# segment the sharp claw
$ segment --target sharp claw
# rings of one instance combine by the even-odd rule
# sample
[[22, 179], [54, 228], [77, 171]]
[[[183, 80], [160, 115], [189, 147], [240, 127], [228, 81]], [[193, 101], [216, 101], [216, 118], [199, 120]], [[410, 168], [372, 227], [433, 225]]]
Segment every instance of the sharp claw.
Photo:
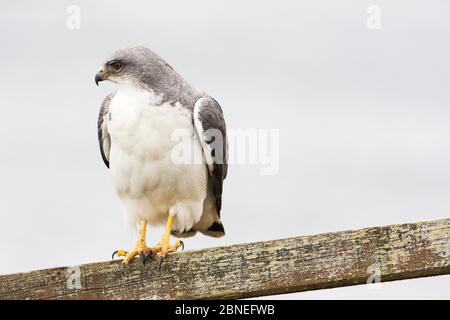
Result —
[[141, 251], [139, 254], [141, 260], [143, 265], [145, 266], [146, 261], [148, 257], [150, 254], [150, 252], [147, 252]]
[[123, 263], [121, 265], [121, 272], [123, 276], [126, 276], [127, 274], [127, 264]]
[[143, 265], [145, 265], [145, 258], [146, 260], [145, 254], [142, 250], [139, 254], [140, 259]]
[[184, 242], [180, 240], [180, 244], [182, 249], [180, 250], [184, 251]]
[[118, 254], [118, 250], [117, 250], [113, 252], [112, 256], [112, 260], [114, 260], [115, 255]]
[[160, 256], [159, 263], [159, 270], [161, 270], [163, 261], [164, 261], [164, 257], [162, 256]]

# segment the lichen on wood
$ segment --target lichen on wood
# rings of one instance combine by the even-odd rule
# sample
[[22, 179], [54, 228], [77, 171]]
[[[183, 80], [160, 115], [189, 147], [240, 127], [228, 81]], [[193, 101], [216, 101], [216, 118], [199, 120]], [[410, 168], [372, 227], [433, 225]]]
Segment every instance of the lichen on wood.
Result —
[[131, 263], [125, 276], [120, 272], [120, 261], [99, 262], [72, 267], [64, 267], [0, 276], [0, 299], [196, 299], [245, 298], [353, 285], [439, 275], [450, 274], [450, 219], [385, 226], [315, 235], [182, 252], [169, 255], [160, 270], [157, 259], [151, 260], [144, 266], [137, 260]]

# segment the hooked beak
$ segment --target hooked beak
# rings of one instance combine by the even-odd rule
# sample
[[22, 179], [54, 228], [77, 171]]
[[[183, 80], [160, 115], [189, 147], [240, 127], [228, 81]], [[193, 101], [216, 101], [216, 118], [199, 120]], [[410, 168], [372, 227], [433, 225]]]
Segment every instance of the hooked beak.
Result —
[[106, 77], [104, 67], [101, 67], [98, 71], [95, 76], [95, 82], [98, 87], [98, 83], [102, 81], [106, 80], [107, 76]]
[[98, 82], [100, 82], [104, 80], [102, 76], [101, 75], [97, 73], [95, 76], [95, 82], [98, 87]]

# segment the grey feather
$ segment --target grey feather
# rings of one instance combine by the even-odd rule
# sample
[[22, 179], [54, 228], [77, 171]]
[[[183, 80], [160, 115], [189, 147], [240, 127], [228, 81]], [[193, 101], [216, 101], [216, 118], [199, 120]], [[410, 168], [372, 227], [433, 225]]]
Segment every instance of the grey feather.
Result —
[[102, 104], [100, 109], [97, 123], [98, 135], [98, 139], [102, 158], [106, 166], [109, 168], [109, 156], [111, 143], [109, 134], [107, 128], [107, 117], [109, 117], [109, 105], [111, 101], [115, 94], [116, 93], [110, 93], [104, 100]]
[[[228, 166], [228, 147], [226, 131], [226, 126], [222, 110], [217, 101], [210, 97], [203, 97], [196, 101], [193, 114], [195, 127], [202, 146], [204, 155], [207, 160], [211, 158], [208, 168], [212, 185], [212, 189], [216, 208], [219, 218], [222, 202], [223, 180], [226, 178]], [[220, 137], [222, 141], [218, 143]], [[221, 134], [218, 137], [217, 133]]]
[[163, 59], [150, 49], [142, 46], [138, 46], [118, 50], [111, 55], [105, 63], [107, 67], [112, 63], [119, 62], [123, 65], [123, 69], [118, 74], [109, 68], [108, 72], [114, 77], [118, 79], [129, 81], [136, 85], [152, 91], [161, 97], [161, 104], [167, 102], [172, 103], [179, 102], [184, 106], [192, 108], [195, 102], [202, 94], [195, 89], [186, 81]]

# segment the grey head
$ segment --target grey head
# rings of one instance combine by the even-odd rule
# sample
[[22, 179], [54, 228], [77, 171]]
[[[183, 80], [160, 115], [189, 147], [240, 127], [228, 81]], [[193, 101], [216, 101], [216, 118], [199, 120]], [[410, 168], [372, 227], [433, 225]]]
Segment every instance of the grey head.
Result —
[[173, 102], [180, 101], [190, 104], [191, 100], [195, 99], [196, 92], [168, 63], [150, 49], [142, 46], [137, 46], [115, 51], [102, 65], [95, 76], [95, 84], [101, 81], [108, 80], [116, 83], [120, 86], [125, 85], [129, 85], [152, 91], [162, 98], [160, 102]]

